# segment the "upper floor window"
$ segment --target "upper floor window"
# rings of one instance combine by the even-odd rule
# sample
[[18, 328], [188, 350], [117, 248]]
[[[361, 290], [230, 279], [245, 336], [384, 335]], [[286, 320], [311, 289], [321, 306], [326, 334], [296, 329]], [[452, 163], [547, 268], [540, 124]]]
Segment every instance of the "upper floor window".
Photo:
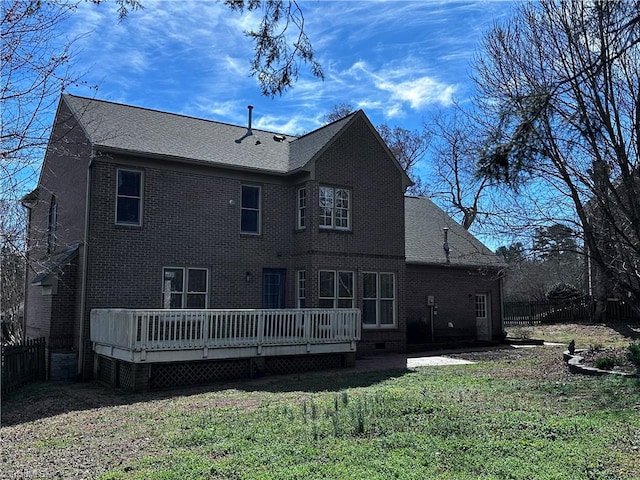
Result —
[[353, 272], [345, 271], [319, 271], [319, 308], [353, 308], [354, 304], [354, 276]]
[[207, 308], [208, 277], [208, 270], [201, 268], [168, 267], [163, 269], [163, 286], [162, 291], [163, 303], [162, 307], [168, 309], [177, 309], [181, 308], [198, 309], [203, 309]]
[[350, 190], [343, 188], [321, 186], [319, 190], [319, 197], [320, 217], [319, 222], [320, 228], [347, 230], [351, 228], [351, 213]]
[[142, 225], [142, 172], [137, 171], [117, 169], [116, 215], [116, 224], [129, 225]]
[[47, 252], [51, 253], [55, 251], [57, 239], [57, 212], [58, 206], [57, 201], [55, 195], [52, 195], [50, 205], [48, 217], [47, 240]]
[[306, 199], [306, 187], [300, 187], [297, 191], [297, 228], [302, 229], [306, 228], [306, 206], [307, 208]]
[[241, 233], [256, 234], [260, 234], [261, 214], [261, 187], [249, 185], [242, 185], [241, 190]]
[[395, 277], [395, 273], [373, 272], [365, 272], [363, 275], [363, 300], [362, 317], [363, 325], [367, 327], [391, 327], [395, 325], [396, 321], [396, 298]]

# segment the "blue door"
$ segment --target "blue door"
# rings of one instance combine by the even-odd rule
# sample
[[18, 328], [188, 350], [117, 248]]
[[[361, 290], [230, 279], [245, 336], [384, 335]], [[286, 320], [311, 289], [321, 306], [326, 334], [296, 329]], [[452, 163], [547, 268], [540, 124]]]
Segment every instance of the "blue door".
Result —
[[285, 308], [285, 291], [286, 269], [263, 269], [263, 308], [268, 309], [281, 309]]

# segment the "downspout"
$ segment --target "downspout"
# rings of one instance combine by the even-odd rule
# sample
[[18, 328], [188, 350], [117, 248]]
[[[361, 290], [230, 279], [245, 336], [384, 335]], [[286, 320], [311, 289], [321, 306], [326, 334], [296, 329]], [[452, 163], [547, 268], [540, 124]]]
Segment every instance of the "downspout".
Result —
[[501, 274], [499, 278], [499, 284], [500, 306], [500, 314], [501, 336], [501, 340], [505, 340], [504, 315], [504, 281], [505, 275]]
[[87, 179], [85, 203], [85, 217], [83, 245], [82, 264], [81, 300], [80, 311], [79, 345], [78, 349], [79, 359], [77, 371], [78, 375], [83, 379], [84, 371], [84, 355], [86, 312], [87, 278], [88, 266], [89, 222], [90, 218], [91, 178], [91, 170], [94, 162], [95, 152], [93, 147], [87, 167]]
[[21, 328], [23, 340], [26, 340], [27, 326], [27, 308], [28, 302], [29, 280], [29, 273], [30, 263], [29, 252], [30, 232], [32, 213], [32, 209], [30, 205], [24, 202], [21, 202], [23, 207], [27, 210], [28, 214], [27, 215], [26, 238], [25, 263], [23, 299], [23, 315]]

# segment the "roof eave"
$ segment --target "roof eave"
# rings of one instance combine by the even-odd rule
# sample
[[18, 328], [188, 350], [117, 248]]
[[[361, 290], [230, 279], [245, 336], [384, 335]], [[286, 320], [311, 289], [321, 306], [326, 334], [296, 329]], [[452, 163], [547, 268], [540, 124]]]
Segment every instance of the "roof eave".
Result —
[[137, 157], [141, 158], [154, 159], [187, 164], [219, 168], [230, 170], [240, 171], [278, 176], [286, 176], [292, 173], [293, 171], [272, 170], [245, 166], [241, 165], [222, 163], [211, 161], [171, 155], [153, 153], [144, 151], [132, 150], [119, 148], [106, 145], [94, 144], [96, 151]]
[[406, 260], [406, 264], [410, 265], [425, 266], [434, 266], [452, 268], [475, 268], [473, 269], [482, 268], [499, 270], [506, 267], [506, 265], [494, 264], [465, 263], [448, 262], [434, 262], [414, 260]]

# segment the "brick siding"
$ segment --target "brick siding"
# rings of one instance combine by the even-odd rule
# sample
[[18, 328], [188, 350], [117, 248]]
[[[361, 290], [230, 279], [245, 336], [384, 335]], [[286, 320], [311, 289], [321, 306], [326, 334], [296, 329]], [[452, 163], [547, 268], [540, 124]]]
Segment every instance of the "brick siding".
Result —
[[474, 268], [439, 266], [424, 266], [409, 264], [407, 268], [407, 322], [429, 322], [430, 313], [427, 303], [427, 296], [433, 296], [437, 309], [437, 315], [434, 320], [434, 324], [436, 337], [446, 337], [450, 328], [447, 324], [451, 323], [458, 334], [463, 335], [470, 339], [476, 339], [475, 300], [475, 294], [487, 294], [490, 302], [491, 332], [492, 338], [498, 339], [502, 336], [500, 279], [497, 270], [481, 270]]

